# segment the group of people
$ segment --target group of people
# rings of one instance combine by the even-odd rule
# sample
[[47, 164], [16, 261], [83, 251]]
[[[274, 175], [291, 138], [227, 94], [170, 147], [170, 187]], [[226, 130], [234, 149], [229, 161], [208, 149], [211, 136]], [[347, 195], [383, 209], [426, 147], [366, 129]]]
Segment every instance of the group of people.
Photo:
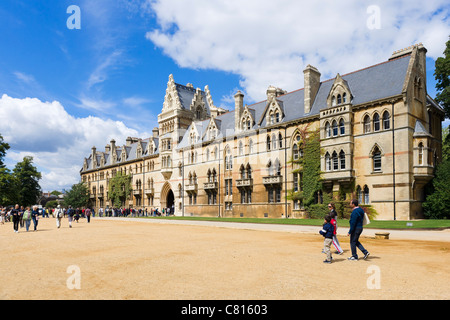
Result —
[[[370, 254], [359, 241], [359, 238], [363, 230], [364, 210], [359, 207], [358, 200], [354, 199], [349, 203], [352, 210], [350, 218], [350, 228], [347, 235], [350, 237], [351, 256], [347, 260], [354, 261], [358, 261], [357, 248], [362, 252], [364, 256], [363, 259], [367, 259]], [[325, 216], [323, 228], [319, 232], [324, 238], [324, 247], [323, 252], [327, 256], [323, 263], [332, 263], [331, 244], [336, 248], [336, 254], [342, 254], [343, 252], [336, 235], [337, 227], [337, 214], [334, 203], [328, 203], [328, 209], [330, 210], [329, 214]]]
[[17, 204], [13, 207], [0, 207], [0, 223], [3, 224], [7, 221], [12, 220], [13, 224], [13, 229], [15, 233], [18, 233], [19, 227], [25, 227], [28, 232], [33, 221], [34, 227], [34, 231], [38, 230], [37, 229], [40, 212], [38, 206], [28, 207], [25, 208]]
[[167, 208], [163, 208], [160, 212], [158, 208], [148, 210], [148, 208], [143, 209], [141, 208], [109, 208], [103, 209], [101, 206], [98, 211], [99, 217], [137, 217], [160, 216], [168, 216], [174, 213], [174, 209]]
[[77, 208], [75, 209], [70, 206], [66, 209], [62, 208], [59, 204], [56, 209], [48, 209], [44, 208], [40, 209], [37, 205], [30, 207], [24, 207], [17, 204], [13, 207], [0, 207], [0, 223], [3, 224], [9, 221], [13, 221], [13, 229], [15, 233], [19, 233], [19, 225], [21, 228], [25, 227], [27, 232], [30, 230], [31, 222], [34, 224], [34, 231], [37, 231], [37, 228], [40, 216], [48, 218], [50, 212], [56, 219], [56, 224], [57, 228], [61, 228], [61, 219], [68, 216], [69, 227], [72, 228], [72, 222], [74, 221], [78, 222], [80, 217], [85, 217], [88, 223], [90, 222], [90, 218], [94, 211], [89, 208]]

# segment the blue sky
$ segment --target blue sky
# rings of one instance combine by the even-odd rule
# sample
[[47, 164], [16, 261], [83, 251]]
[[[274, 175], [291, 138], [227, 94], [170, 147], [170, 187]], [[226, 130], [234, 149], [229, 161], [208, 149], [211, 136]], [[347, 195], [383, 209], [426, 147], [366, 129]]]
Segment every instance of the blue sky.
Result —
[[[269, 84], [291, 91], [303, 87], [303, 69], [308, 64], [317, 66], [324, 80], [387, 60], [394, 51], [421, 42], [428, 50], [428, 93], [434, 97], [434, 60], [443, 53], [450, 32], [449, 7], [446, 1], [373, 1], [369, 4], [360, 0], [334, 1], [306, 1], [280, 0], [276, 2], [263, 0], [191, 0], [90, 0], [1, 0], [0, 7], [0, 132], [11, 147], [5, 160], [10, 169], [26, 155], [32, 155], [43, 176], [41, 184], [44, 191], [67, 189], [79, 180], [79, 170], [92, 145], [102, 150], [112, 137], [122, 145], [127, 136], [148, 137], [157, 123], [157, 115], [161, 110], [169, 74], [173, 74], [176, 82], [202, 88], [209, 85], [215, 105], [233, 109], [232, 95], [239, 89], [244, 92], [246, 104], [262, 100]], [[81, 29], [68, 29], [67, 21], [71, 14], [66, 11], [71, 4], [80, 7]]]

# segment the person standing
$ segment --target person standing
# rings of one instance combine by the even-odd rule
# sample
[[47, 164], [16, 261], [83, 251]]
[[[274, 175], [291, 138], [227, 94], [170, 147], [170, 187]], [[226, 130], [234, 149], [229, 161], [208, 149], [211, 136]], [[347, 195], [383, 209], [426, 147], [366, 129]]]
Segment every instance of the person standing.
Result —
[[85, 214], [87, 220], [87, 223], [90, 223], [91, 211], [92, 210], [88, 207], [87, 209], [86, 207]]
[[57, 207], [57, 208], [54, 213], [55, 213], [56, 220], [56, 224], [57, 228], [60, 228], [61, 224], [61, 222], [63, 215], [64, 215], [63, 210], [59, 204]]
[[330, 214], [331, 219], [330, 223], [333, 225], [334, 229], [333, 237], [332, 241], [333, 245], [336, 249], [336, 253], [340, 255], [341, 254], [343, 253], [343, 249], [340, 246], [340, 244], [337, 238], [337, 213], [335, 209], [335, 204], [333, 203], [329, 203], [328, 205], [328, 209], [330, 210], [329, 216]]
[[13, 228], [15, 233], [18, 233], [19, 224], [20, 220], [19, 210], [19, 206], [17, 203], [14, 208], [9, 213], [12, 218], [13, 224]]
[[6, 215], [6, 209], [5, 207], [1, 207], [0, 210], [0, 220], [1, 224], [4, 224]]
[[37, 227], [39, 218], [39, 213], [38, 208], [37, 206], [33, 206], [33, 209], [31, 213], [31, 217], [33, 221], [34, 227], [34, 231], [37, 231]]
[[23, 214], [22, 218], [25, 224], [26, 229], [27, 233], [31, 224], [31, 212], [30, 207], [26, 207], [26, 208]]
[[324, 252], [327, 256], [326, 260], [322, 261], [325, 263], [331, 263], [332, 259], [330, 248], [332, 242], [334, 226], [330, 223], [331, 219], [331, 218], [328, 214], [326, 217], [325, 215], [323, 229], [318, 232], [324, 237]]
[[19, 214], [20, 218], [19, 222], [20, 228], [23, 228], [24, 226], [23, 215], [25, 210], [23, 206], [21, 206], [19, 210]]
[[74, 218], [77, 223], [78, 223], [80, 216], [80, 212], [81, 212], [79, 208], [76, 208]]
[[74, 210], [69, 204], [69, 207], [67, 211], [69, 226], [71, 229], [72, 227], [72, 223], [74, 214]]
[[350, 237], [350, 244], [352, 256], [347, 259], [353, 261], [358, 260], [357, 247], [364, 255], [364, 259], [367, 259], [370, 253], [366, 250], [360, 242], [359, 239], [360, 236], [363, 231], [363, 223], [364, 213], [363, 209], [358, 206], [358, 200], [354, 199], [350, 201], [350, 206], [352, 210], [350, 221], [350, 228], [348, 234]]

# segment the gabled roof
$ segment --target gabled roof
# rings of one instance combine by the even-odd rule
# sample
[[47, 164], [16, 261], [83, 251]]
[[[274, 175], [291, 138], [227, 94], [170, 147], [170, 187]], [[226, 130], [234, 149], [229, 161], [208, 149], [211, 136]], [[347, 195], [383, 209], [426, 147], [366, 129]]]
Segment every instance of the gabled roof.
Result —
[[[406, 77], [411, 55], [406, 55], [401, 57], [359, 70], [341, 76], [351, 91], [353, 100], [351, 101], [354, 106], [389, 97], [401, 94]], [[309, 113], [305, 114], [304, 101], [304, 88], [287, 93], [276, 98], [283, 106], [285, 116], [280, 123], [283, 123], [319, 114], [320, 110], [327, 107], [327, 98], [334, 83], [335, 78], [321, 82], [313, 104]], [[234, 114], [234, 110], [218, 116], [217, 119], [221, 121], [221, 136], [231, 136], [235, 134], [235, 123]], [[255, 121], [258, 121], [254, 128], [255, 129], [263, 128], [267, 126], [265, 117], [263, 117], [267, 106], [267, 99], [248, 106], [248, 108], [254, 110]], [[177, 148], [184, 148], [190, 145], [186, 135], [185, 135]], [[206, 122], [202, 127], [206, 128], [208, 124], [209, 120], [205, 120]], [[195, 122], [198, 129], [201, 122]], [[263, 120], [258, 123], [261, 118]]]

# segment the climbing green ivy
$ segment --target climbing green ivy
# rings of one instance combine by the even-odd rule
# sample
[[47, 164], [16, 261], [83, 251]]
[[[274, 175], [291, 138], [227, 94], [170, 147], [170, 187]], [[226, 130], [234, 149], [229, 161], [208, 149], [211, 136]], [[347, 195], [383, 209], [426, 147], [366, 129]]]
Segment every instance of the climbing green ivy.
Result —
[[114, 207], [120, 207], [124, 201], [130, 197], [132, 190], [131, 182], [133, 177], [130, 175], [125, 175], [119, 172], [114, 177], [109, 180], [109, 185], [108, 189], [109, 193], [109, 197], [111, 200]]
[[302, 172], [303, 181], [302, 182], [302, 191], [295, 192], [294, 189], [288, 191], [288, 200], [302, 200], [305, 207], [309, 207], [315, 203], [315, 196], [318, 191], [322, 189], [321, 182], [320, 159], [321, 155], [320, 148], [320, 134], [319, 130], [312, 131], [308, 131], [308, 125], [304, 128], [299, 128], [298, 132], [301, 138], [297, 143], [300, 156], [295, 161], [293, 158], [289, 161], [294, 167], [293, 173], [297, 173]]

